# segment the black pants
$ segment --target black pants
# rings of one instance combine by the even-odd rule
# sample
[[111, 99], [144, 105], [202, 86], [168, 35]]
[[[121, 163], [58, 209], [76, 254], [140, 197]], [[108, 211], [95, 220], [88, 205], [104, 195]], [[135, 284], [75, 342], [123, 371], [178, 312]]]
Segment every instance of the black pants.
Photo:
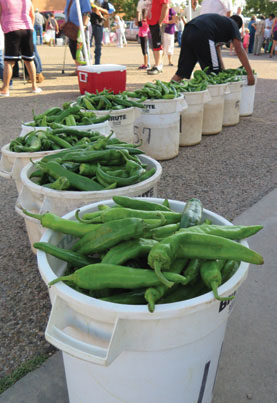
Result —
[[179, 57], [178, 65], [178, 69], [176, 73], [180, 77], [189, 79], [194, 68], [197, 62], [199, 63], [202, 69], [209, 66], [208, 73], [212, 72], [218, 73], [221, 69], [215, 43], [214, 41], [206, 37], [199, 29], [192, 25], [188, 25], [183, 32], [181, 44], [181, 51]]

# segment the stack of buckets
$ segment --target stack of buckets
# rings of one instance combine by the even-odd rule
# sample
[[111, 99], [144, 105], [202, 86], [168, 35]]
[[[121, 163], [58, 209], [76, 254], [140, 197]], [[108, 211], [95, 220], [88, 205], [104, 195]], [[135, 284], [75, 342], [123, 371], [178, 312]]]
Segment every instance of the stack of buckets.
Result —
[[[180, 139], [180, 146], [192, 146], [200, 143], [203, 135], [210, 135], [219, 134], [224, 126], [233, 126], [238, 124], [240, 120], [240, 116], [249, 116], [253, 113], [255, 96], [255, 86], [247, 86], [247, 77], [243, 77], [241, 81], [231, 82], [227, 84], [209, 85], [207, 91], [191, 92], [183, 93], [188, 106], [189, 107], [181, 112]], [[257, 83], [257, 77], [255, 79]]]

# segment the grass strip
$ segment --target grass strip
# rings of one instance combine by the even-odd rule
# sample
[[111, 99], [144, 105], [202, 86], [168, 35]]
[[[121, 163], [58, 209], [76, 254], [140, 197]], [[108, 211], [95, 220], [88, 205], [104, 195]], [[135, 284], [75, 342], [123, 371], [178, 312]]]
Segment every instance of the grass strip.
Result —
[[43, 362], [45, 362], [49, 357], [49, 355], [39, 355], [34, 358], [27, 361], [20, 366], [9, 375], [1, 379], [0, 380], [0, 394], [1, 394], [9, 388], [25, 375], [37, 368], [41, 366]]

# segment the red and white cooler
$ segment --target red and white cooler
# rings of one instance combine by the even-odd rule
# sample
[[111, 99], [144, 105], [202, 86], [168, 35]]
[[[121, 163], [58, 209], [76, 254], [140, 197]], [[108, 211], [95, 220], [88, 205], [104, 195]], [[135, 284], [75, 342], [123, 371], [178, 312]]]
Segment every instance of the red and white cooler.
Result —
[[78, 66], [78, 76], [79, 86], [81, 94], [84, 94], [86, 91], [90, 93], [96, 93], [96, 89], [100, 92], [106, 89], [113, 91], [114, 93], [118, 93], [126, 90], [126, 66], [113, 64], [99, 64], [101, 65]]

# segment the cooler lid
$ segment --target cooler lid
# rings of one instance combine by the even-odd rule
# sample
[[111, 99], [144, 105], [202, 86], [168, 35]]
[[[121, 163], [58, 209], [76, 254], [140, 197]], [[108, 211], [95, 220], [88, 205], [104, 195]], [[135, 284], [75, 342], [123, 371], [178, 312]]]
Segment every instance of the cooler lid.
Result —
[[87, 72], [98, 73], [99, 74], [103, 72], [118, 71], [124, 71], [126, 70], [126, 66], [122, 65], [112, 64], [101, 64], [99, 65], [82, 66], [78, 66], [78, 71], [83, 71]]

